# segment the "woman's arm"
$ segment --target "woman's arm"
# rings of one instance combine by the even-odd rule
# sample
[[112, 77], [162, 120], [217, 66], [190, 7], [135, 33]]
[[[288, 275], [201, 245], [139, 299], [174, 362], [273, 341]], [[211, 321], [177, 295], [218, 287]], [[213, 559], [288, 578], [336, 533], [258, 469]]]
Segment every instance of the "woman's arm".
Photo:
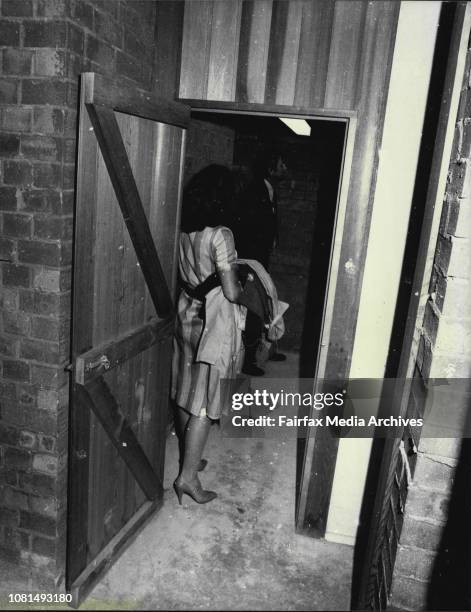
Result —
[[229, 270], [224, 270], [218, 269], [218, 273], [221, 281], [221, 285], [224, 296], [231, 302], [237, 302], [238, 299], [242, 290], [241, 284], [238, 278], [237, 269], [236, 265], [232, 264]]
[[242, 290], [241, 284], [238, 278], [236, 260], [237, 256], [232, 233], [228, 228], [221, 228], [215, 233], [212, 245], [213, 249], [213, 254], [216, 270], [220, 278], [222, 290], [224, 295], [229, 301], [233, 302], [237, 301]]

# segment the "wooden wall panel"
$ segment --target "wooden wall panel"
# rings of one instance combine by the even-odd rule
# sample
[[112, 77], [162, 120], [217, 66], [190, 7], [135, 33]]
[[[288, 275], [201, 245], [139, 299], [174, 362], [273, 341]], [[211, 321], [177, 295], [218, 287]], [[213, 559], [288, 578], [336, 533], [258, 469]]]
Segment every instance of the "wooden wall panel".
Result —
[[297, 68], [300, 43], [301, 27], [301, 22], [303, 11], [303, 4], [298, 2], [290, 2], [287, 11], [283, 45], [283, 50], [276, 89], [275, 104], [290, 105], [294, 103], [296, 80], [296, 72]]
[[318, 0], [315, 4], [309, 0], [304, 0], [301, 24], [301, 30], [296, 80], [296, 86], [294, 102], [296, 106], [319, 108], [323, 107], [326, 87], [326, 82], [329, 59], [330, 44], [335, 4], [330, 0]]
[[212, 26], [213, 2], [204, 0], [198, 0], [194, 2], [186, 2], [184, 15], [181, 68], [180, 73], [180, 96], [204, 99], [207, 95]]
[[213, 11], [209, 59], [208, 82], [207, 94], [211, 99], [220, 100], [230, 100], [234, 99], [235, 94], [238, 54], [242, 6], [242, 0], [233, 0], [229, 2], [219, 2], [214, 5]]
[[236, 99], [242, 102], [262, 103], [265, 98], [265, 91], [267, 72], [267, 65], [273, 4], [273, 0], [244, 0], [242, 8], [242, 13], [238, 61]]
[[326, 78], [326, 88], [324, 104], [324, 108], [334, 108], [339, 109], [355, 107], [356, 86], [359, 72], [361, 68], [359, 61], [361, 50], [362, 41], [368, 34], [364, 29], [365, 14], [368, 5], [364, 2], [342, 2], [335, 2], [335, 8], [328, 68]]

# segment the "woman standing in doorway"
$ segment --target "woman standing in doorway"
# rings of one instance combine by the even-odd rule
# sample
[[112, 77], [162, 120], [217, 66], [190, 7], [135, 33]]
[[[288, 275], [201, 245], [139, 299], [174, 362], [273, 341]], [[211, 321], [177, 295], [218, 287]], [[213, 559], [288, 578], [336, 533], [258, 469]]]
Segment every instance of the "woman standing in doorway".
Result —
[[202, 455], [211, 424], [222, 415], [220, 379], [234, 377], [240, 370], [243, 359], [241, 332], [244, 324], [245, 309], [236, 303], [242, 289], [237, 277], [236, 254], [232, 232], [229, 228], [234, 198], [234, 183], [231, 171], [220, 165], [211, 165], [201, 171], [191, 179], [184, 192], [179, 253], [180, 292], [175, 333], [172, 375], [172, 396], [176, 405], [176, 426], [180, 444], [180, 474], [173, 484], [180, 503], [185, 492], [198, 503], [210, 502], [217, 493], [203, 489], [197, 474], [207, 464]]

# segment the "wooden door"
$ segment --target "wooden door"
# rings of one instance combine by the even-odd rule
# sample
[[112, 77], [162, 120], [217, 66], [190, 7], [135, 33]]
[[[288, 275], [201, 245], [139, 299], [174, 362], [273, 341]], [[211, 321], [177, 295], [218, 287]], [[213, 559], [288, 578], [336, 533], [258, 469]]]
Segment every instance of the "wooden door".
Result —
[[143, 524], [161, 505], [174, 315], [172, 299], [176, 280], [178, 225], [186, 129], [189, 119], [189, 109], [181, 104], [170, 103], [149, 93], [125, 87], [96, 74], [82, 74], [75, 240], [72, 356], [73, 360], [73, 379], [69, 465], [69, 497], [67, 583], [75, 604], [79, 603]]

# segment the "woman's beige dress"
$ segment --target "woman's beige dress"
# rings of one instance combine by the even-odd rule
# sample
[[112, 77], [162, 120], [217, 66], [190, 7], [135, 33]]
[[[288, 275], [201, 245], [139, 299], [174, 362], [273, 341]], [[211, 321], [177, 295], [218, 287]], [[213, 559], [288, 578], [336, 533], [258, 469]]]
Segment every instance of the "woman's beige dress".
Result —
[[[205, 414], [212, 419], [219, 419], [224, 409], [227, 398], [221, 396], [221, 379], [234, 378], [240, 371], [243, 360], [243, 346], [241, 334], [245, 321], [245, 307], [230, 302], [224, 295], [220, 286], [210, 291], [206, 296], [205, 317], [201, 319], [201, 310], [202, 302], [189, 296], [183, 289], [179, 294], [174, 344], [174, 351], [172, 373], [172, 397], [178, 405], [194, 415], [201, 416]], [[237, 256], [231, 229], [220, 226], [188, 234], [182, 233], [180, 238], [179, 257], [180, 276], [185, 283], [194, 288], [217, 270], [221, 272], [227, 271], [236, 261]]]

